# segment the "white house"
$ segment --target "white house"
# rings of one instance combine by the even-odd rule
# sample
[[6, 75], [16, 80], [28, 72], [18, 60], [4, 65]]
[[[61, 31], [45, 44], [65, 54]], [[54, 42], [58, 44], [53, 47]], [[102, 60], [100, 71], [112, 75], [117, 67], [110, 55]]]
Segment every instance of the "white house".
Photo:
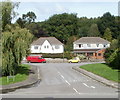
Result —
[[95, 58], [102, 59], [103, 58], [103, 54], [104, 54], [106, 48], [110, 47], [110, 42], [109, 42], [106, 40], [99, 37], [83, 37], [79, 39], [74, 42], [73, 43], [73, 52], [77, 54], [85, 54], [87, 56], [91, 56], [91, 58]]
[[57, 39], [54, 37], [40, 37], [38, 40], [34, 41], [31, 45], [31, 53], [63, 53], [64, 49], [64, 47], [62, 43]]

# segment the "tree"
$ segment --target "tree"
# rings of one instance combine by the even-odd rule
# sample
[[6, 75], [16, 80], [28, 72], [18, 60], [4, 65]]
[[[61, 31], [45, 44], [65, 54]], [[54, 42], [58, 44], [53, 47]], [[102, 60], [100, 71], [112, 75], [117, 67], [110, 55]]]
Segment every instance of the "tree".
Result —
[[35, 21], [36, 17], [35, 13], [33, 12], [28, 12], [27, 14], [23, 14], [22, 17], [23, 18], [18, 18], [16, 22], [19, 24], [21, 28], [25, 28], [23, 27], [27, 26], [27, 24], [29, 24]]
[[42, 25], [40, 22], [34, 23], [36, 22], [33, 22], [29, 24], [25, 27], [29, 30], [30, 30], [30, 31], [35, 37], [36, 38], [42, 37], [45, 36], [45, 37], [48, 36], [50, 36], [43, 30]]
[[98, 22], [97, 22], [99, 30], [102, 36], [104, 35], [104, 30], [105, 32], [106, 28], [109, 28], [111, 30], [112, 34], [112, 38], [117, 39], [118, 35], [119, 37], [120, 31], [119, 33], [120, 26], [120, 22], [119, 17], [114, 17], [116, 16], [112, 15], [108, 12], [104, 14], [102, 15], [104, 16], [100, 17], [100, 18]]
[[22, 59], [23, 59], [24, 56], [25, 58], [28, 53], [30, 51], [28, 50], [33, 36], [32, 35], [29, 31], [30, 30], [25, 29], [21, 29], [21, 28], [15, 25], [12, 26], [8, 25], [6, 26], [6, 30], [7, 31], [3, 32], [2, 41], [2, 75], [4, 75], [4, 76], [16, 74], [17, 69], [19, 64], [20, 64]]
[[14, 8], [19, 6], [19, 3], [14, 3], [7, 0], [4, 2], [0, 2], [0, 5], [2, 9], [1, 12], [2, 10], [2, 31], [4, 31], [5, 27], [7, 24], [11, 24], [11, 20], [18, 14], [14, 11]]
[[120, 42], [120, 38], [119, 36], [117, 40], [113, 40], [111, 44], [110, 48], [107, 48], [104, 55], [106, 62], [109, 66], [116, 69], [120, 69], [119, 67], [120, 65], [120, 45], [119, 40]]
[[73, 35], [77, 35], [78, 33], [78, 19], [76, 14], [70, 14], [64, 13], [62, 14], [56, 14], [54, 15], [44, 22], [43, 22], [42, 26], [43, 28], [47, 33], [48, 34], [51, 36], [53, 36], [57, 38], [62, 42], [64, 39], [66, 44], [67, 39], [71, 36]]
[[88, 36], [95, 37], [96, 37], [100, 36], [100, 32], [99, 32], [97, 24], [92, 24], [88, 32], [89, 32]]
[[77, 36], [73, 35], [75, 36], [70, 36], [65, 46], [65, 51], [67, 51], [71, 52], [73, 49], [73, 42], [77, 40], [78, 38], [78, 36]]
[[112, 34], [111, 36], [112, 33], [109, 28], [106, 28], [105, 32], [104, 33], [103, 38], [111, 42], [112, 40]]

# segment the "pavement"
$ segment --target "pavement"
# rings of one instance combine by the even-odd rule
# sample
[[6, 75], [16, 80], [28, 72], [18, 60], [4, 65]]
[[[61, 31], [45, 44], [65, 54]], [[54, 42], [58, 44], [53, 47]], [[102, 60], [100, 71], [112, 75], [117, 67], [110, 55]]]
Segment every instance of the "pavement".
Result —
[[14, 91], [17, 89], [24, 88], [28, 88], [34, 85], [35, 84], [39, 83], [41, 80], [40, 73], [38, 73], [38, 70], [36, 66], [31, 66], [31, 71], [29, 73], [28, 79], [24, 81], [12, 84], [8, 85], [0, 85], [0, 93], [6, 93]]
[[79, 70], [73, 70], [73, 66], [75, 68], [86, 64], [90, 64], [93, 62], [89, 62], [84, 63], [30, 63], [31, 66], [33, 66], [37, 67], [38, 78], [40, 73], [41, 74], [40, 77], [42, 78], [42, 82], [41, 80], [40, 83], [35, 84], [35, 85], [28, 88], [21, 88], [14, 90], [16, 91], [5, 93], [7, 94], [2, 94], [2, 97], [5, 98], [16, 98], [14, 97], [21, 98], [42, 98], [102, 98], [118, 98], [118, 93], [119, 93], [118, 89], [104, 84], [93, 79], [80, 72], [77, 71]]

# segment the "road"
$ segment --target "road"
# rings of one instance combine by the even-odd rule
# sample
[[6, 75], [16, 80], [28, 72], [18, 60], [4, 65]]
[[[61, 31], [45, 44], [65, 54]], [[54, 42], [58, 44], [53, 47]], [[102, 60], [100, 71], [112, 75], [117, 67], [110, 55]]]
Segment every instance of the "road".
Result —
[[105, 86], [105, 85], [90, 78], [72, 69], [73, 66], [80, 66], [88, 63], [69, 63], [71, 64], [65, 63], [32, 63], [29, 65], [33, 65], [37, 66], [42, 77], [42, 81], [38, 84], [34, 86], [29, 88], [19, 89], [13, 92], [9, 92], [9, 93], [3, 95], [3, 97], [8, 98], [6, 97], [16, 98], [14, 97], [20, 98], [18, 97], [28, 98], [26, 97], [33, 98], [118, 98], [118, 89], [113, 88], [111, 87]]

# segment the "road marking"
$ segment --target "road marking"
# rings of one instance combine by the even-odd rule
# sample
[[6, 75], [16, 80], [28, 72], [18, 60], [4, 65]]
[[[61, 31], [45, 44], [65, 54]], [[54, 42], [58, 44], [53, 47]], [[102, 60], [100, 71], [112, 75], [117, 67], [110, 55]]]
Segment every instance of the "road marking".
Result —
[[87, 87], [89, 87], [86, 83], [82, 83]]
[[91, 88], [96, 88], [93, 86], [91, 86]]
[[59, 75], [64, 79], [65, 79], [63, 75]]
[[74, 87], [73, 89], [76, 93], [80, 94], [82, 93], [79, 93]]
[[60, 75], [68, 85], [71, 85], [65, 78], [59, 71], [58, 72]]
[[68, 85], [72, 85], [66, 80], [65, 80]]

